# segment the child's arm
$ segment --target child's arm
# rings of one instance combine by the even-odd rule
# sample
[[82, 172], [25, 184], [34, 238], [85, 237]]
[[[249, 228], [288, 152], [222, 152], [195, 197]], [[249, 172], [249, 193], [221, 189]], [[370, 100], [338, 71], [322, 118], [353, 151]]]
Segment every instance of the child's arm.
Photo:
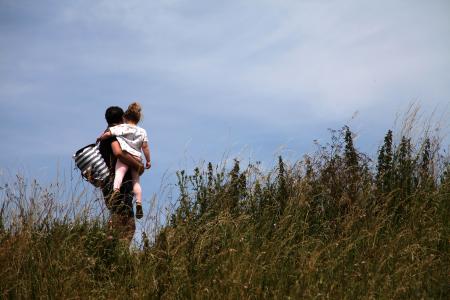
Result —
[[108, 128], [102, 135], [97, 138], [97, 142], [105, 140], [113, 136], [110, 130]]
[[144, 142], [142, 146], [142, 149], [144, 153], [144, 155], [146, 159], [146, 169], [149, 169], [151, 167], [150, 150], [147, 142]]

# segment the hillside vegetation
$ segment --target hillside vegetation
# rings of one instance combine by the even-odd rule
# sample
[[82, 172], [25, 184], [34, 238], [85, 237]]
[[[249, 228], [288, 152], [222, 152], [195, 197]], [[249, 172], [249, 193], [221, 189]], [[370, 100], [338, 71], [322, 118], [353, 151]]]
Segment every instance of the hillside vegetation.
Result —
[[76, 214], [58, 209], [56, 196], [39, 186], [30, 194], [22, 181], [2, 187], [2, 207], [0, 217], [0, 298], [118, 298], [175, 298], [258, 299], [262, 298], [291, 299], [305, 298], [332, 299], [380, 298], [385, 299], [448, 299], [450, 290], [449, 274], [450, 268], [450, 169], [448, 160], [439, 149], [438, 139], [427, 135], [415, 142], [405, 134], [396, 142], [390, 130], [374, 158], [356, 150], [352, 133], [348, 127], [332, 132], [331, 141], [325, 145], [317, 145], [317, 151], [296, 162], [286, 162], [280, 157], [276, 168], [268, 172], [262, 171], [259, 163], [242, 167], [238, 161], [229, 169], [209, 164], [192, 172], [177, 172], [179, 193], [178, 204], [165, 225], [159, 228], [156, 234], [144, 233], [141, 248], [130, 250], [114, 240], [108, 240], [104, 218], [82, 213]]

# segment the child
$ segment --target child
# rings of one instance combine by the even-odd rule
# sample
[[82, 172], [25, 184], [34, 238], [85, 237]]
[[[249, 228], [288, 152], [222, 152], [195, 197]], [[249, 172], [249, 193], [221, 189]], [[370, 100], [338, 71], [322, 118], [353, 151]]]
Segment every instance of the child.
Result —
[[[142, 150], [146, 159], [145, 169], [149, 169], [151, 165], [150, 160], [150, 153], [148, 145], [148, 138], [145, 130], [137, 125], [141, 118], [141, 107], [139, 103], [135, 102], [130, 104], [124, 115], [124, 122], [126, 123], [110, 127], [97, 139], [100, 140], [104, 140], [112, 136], [116, 137], [123, 151], [126, 151], [135, 157], [136, 159], [141, 160], [141, 150]], [[139, 175], [137, 171], [131, 170], [133, 189], [133, 191], [136, 197], [136, 218], [140, 219], [143, 215], [142, 204], [142, 192]], [[115, 168], [115, 175], [113, 187], [116, 194], [119, 190], [124, 176], [128, 169], [128, 166], [118, 159]]]

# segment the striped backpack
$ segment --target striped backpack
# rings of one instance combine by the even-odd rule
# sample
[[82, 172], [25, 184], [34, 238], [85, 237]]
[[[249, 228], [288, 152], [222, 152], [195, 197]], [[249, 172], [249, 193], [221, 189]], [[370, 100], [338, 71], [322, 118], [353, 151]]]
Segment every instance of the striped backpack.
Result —
[[110, 174], [109, 170], [102, 156], [99, 151], [98, 144], [90, 144], [78, 150], [73, 156], [76, 165], [81, 172], [83, 178], [97, 187], [102, 187]]

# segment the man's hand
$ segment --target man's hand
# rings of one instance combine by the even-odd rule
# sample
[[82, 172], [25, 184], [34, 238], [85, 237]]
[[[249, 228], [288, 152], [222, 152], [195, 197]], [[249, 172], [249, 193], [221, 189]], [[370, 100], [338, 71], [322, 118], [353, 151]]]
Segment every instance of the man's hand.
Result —
[[140, 177], [144, 172], [145, 168], [143, 165], [137, 169], [137, 171]]
[[115, 141], [111, 143], [111, 147], [114, 155], [124, 163], [135, 170], [141, 175], [144, 171], [145, 167], [141, 161], [135, 158], [130, 154], [127, 152], [122, 150], [119, 143]]
[[149, 161], [147, 161], [145, 167], [146, 169], [150, 169], [151, 167], [151, 162]]

